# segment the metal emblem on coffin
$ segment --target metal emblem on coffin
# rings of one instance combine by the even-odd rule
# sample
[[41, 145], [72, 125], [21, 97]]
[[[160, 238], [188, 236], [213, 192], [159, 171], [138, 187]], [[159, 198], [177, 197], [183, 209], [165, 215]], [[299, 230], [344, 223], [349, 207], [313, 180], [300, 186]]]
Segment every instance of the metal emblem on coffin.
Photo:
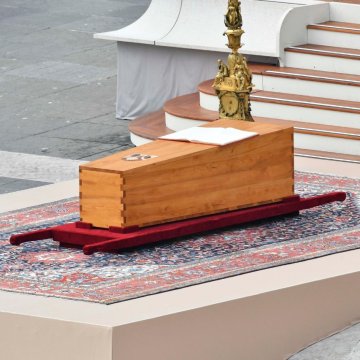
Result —
[[151, 155], [136, 153], [129, 155], [122, 158], [122, 160], [129, 161], [142, 161], [159, 157], [156, 155]]

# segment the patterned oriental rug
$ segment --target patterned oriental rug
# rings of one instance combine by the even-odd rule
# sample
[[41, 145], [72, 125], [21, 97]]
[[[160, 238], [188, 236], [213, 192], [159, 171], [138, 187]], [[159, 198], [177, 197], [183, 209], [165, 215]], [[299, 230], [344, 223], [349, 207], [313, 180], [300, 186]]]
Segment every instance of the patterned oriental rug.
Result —
[[220, 231], [202, 234], [116, 254], [102, 253], [86, 256], [79, 250], [60, 248], [55, 241], [49, 240], [27, 243], [17, 247], [11, 246], [8, 241], [11, 234], [78, 220], [78, 199], [71, 199], [0, 215], [0, 290], [109, 304], [135, 298], [268, 268], [311, 259], [349, 250], [360, 248], [360, 180], [305, 173], [296, 173], [296, 192], [304, 197], [332, 191], [344, 190], [349, 194], [345, 203], [334, 203], [304, 211], [299, 216], [278, 218], [273, 220], [261, 221]]

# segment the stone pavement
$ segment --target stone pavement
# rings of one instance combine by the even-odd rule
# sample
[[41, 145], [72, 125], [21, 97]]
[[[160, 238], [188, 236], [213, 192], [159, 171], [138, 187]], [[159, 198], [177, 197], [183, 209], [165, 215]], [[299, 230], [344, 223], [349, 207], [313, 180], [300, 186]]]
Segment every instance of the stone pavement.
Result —
[[[90, 160], [116, 152], [131, 146], [127, 128], [127, 121], [115, 119], [116, 67], [116, 43], [93, 39], [93, 33], [118, 29], [134, 21], [144, 13], [151, 1], [147, 0], [98, 0], [94, 1], [82, 0], [73, 1], [65, 0], [1, 0], [0, 7], [0, 194], [70, 179], [76, 177], [79, 161]], [[57, 176], [50, 176], [54, 172]]]
[[290, 360], [359, 360], [360, 358], [360, 323], [327, 338], [309, 347], [288, 359]]

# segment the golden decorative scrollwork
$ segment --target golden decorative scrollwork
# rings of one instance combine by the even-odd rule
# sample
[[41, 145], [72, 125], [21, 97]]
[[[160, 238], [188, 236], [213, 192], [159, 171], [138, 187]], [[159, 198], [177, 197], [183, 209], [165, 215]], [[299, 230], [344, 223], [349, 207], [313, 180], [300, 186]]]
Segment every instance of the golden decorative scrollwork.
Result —
[[226, 118], [243, 120], [248, 121], [254, 121], [251, 115], [250, 96], [253, 87], [252, 80], [252, 74], [248, 67], [246, 58], [237, 51], [241, 48], [241, 37], [243, 34], [242, 25], [241, 4], [239, 0], [228, 0], [228, 9], [225, 15], [225, 24], [228, 28], [224, 34], [228, 37], [228, 42], [227, 46], [232, 50], [228, 57], [227, 65], [222, 60], [218, 60], [218, 64], [219, 70], [215, 78], [213, 86], [219, 98], [220, 102], [219, 110], [220, 118]]

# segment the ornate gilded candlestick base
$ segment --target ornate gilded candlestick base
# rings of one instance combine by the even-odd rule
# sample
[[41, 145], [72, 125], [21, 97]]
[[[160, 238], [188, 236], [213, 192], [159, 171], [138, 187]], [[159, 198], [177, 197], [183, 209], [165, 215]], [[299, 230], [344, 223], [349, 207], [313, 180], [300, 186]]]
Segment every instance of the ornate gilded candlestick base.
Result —
[[229, 29], [224, 33], [228, 38], [228, 46], [232, 51], [228, 58], [227, 66], [222, 60], [218, 60], [218, 64], [219, 70], [215, 78], [213, 86], [220, 101], [219, 112], [220, 118], [225, 119], [235, 119], [249, 121], [254, 121], [251, 115], [250, 96], [253, 87], [252, 80], [252, 74], [248, 67], [245, 57], [238, 52], [238, 49], [241, 48], [241, 37], [244, 32], [241, 28], [242, 26], [242, 17], [240, 11], [240, 1], [236, 0], [228, 0], [228, 10], [225, 16], [225, 24]]

